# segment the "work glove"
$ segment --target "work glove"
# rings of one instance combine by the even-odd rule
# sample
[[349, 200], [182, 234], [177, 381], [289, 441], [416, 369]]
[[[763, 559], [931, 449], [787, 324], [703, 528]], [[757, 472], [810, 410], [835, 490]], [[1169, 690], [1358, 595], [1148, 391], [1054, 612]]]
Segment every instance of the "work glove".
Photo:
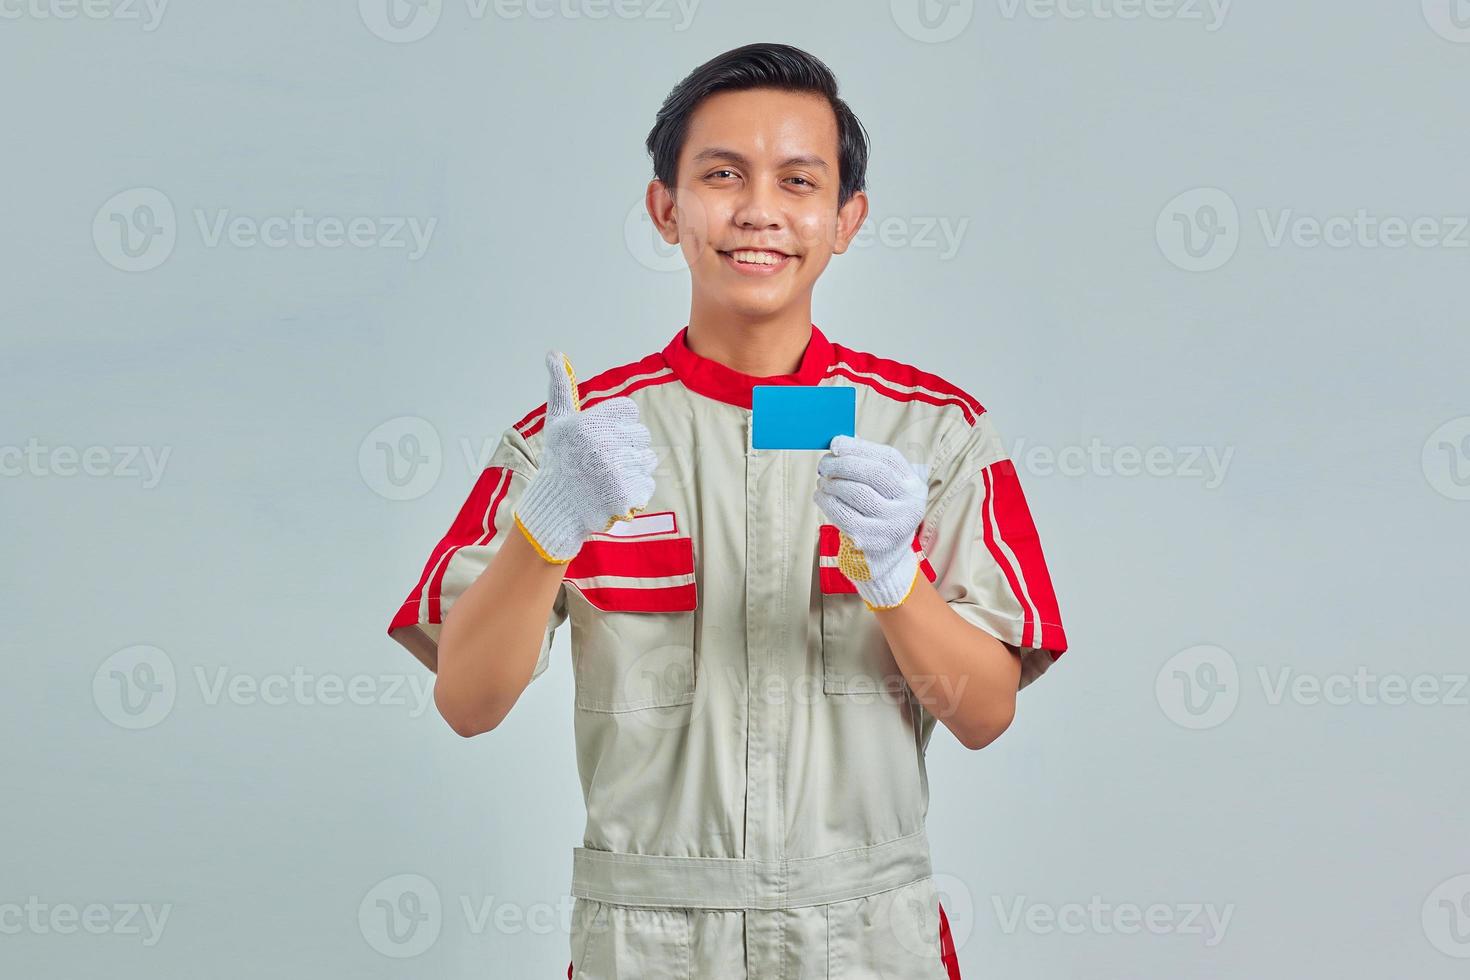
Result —
[[652, 450], [650, 432], [639, 420], [637, 405], [626, 396], [608, 398], [583, 412], [572, 365], [562, 352], [550, 350], [545, 361], [550, 377], [540, 465], [513, 511], [516, 524], [544, 560], [563, 565], [575, 557], [589, 534], [608, 530], [617, 520], [628, 520], [644, 509], [656, 488], [652, 474], [659, 460]]
[[840, 532], [839, 568], [853, 583], [870, 610], [893, 608], [901, 604], [911, 593], [920, 570], [912, 544], [927, 502], [928, 464], [910, 462], [894, 447], [852, 436], [837, 435], [818, 462], [818, 478], [813, 500]]

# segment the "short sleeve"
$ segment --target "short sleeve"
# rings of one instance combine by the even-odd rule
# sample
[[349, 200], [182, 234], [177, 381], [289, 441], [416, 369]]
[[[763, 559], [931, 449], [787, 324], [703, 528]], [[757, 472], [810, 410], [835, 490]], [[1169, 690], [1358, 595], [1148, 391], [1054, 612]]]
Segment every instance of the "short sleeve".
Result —
[[[436, 671], [438, 640], [445, 616], [455, 601], [484, 571], [509, 534], [517, 534], [512, 509], [535, 473], [528, 444], [515, 427], [506, 430], [487, 466], [483, 470], [445, 535], [430, 551], [416, 583], [391, 619], [387, 633], [429, 668]], [[538, 677], [547, 669], [554, 632], [567, 618], [564, 586], [557, 592], [532, 678]]]
[[1022, 660], [1021, 689], [1046, 671], [1068, 648], [1058, 603], [1036, 529], [1013, 463], [1006, 457], [987, 413], [981, 415], [959, 449], [940, 467], [942, 480], [921, 532], [921, 544], [936, 572], [935, 588], [956, 613], [1013, 648]]

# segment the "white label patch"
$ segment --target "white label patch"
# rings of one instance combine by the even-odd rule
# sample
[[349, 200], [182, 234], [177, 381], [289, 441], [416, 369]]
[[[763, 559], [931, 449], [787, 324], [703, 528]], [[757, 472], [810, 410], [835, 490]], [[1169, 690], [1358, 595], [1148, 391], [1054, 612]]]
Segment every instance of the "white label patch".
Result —
[[629, 520], [616, 521], [613, 526], [605, 532], [594, 533], [589, 537], [615, 537], [620, 538], [646, 536], [677, 531], [677, 526], [674, 513], [670, 511], [637, 515]]

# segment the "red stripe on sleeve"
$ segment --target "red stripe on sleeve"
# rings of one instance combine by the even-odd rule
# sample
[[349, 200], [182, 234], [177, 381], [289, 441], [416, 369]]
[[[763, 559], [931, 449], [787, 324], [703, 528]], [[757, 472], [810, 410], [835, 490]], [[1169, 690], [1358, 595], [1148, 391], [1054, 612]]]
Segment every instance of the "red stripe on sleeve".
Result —
[[[985, 470], [987, 512], [985, 526], [987, 544], [1002, 566], [1019, 602], [1026, 611], [1027, 623], [1023, 645], [1040, 647], [1060, 656], [1067, 646], [1058, 603], [1032, 516], [1024, 496], [1013, 462], [1007, 459], [998, 461]], [[1013, 556], [1018, 567], [1013, 569], [1009, 558], [1004, 557], [1000, 544]], [[995, 527], [991, 526], [990, 518], [993, 513]]]
[[508, 469], [496, 466], [486, 468], [481, 474], [446, 534], [433, 549], [418, 582], [397, 612], [388, 628], [388, 632], [419, 623], [419, 607], [427, 589], [428, 601], [426, 623], [437, 624], [442, 622], [440, 599], [443, 577], [454, 552], [466, 545], [489, 542], [495, 535], [495, 518], [498, 507], [508, 491], [510, 473]]

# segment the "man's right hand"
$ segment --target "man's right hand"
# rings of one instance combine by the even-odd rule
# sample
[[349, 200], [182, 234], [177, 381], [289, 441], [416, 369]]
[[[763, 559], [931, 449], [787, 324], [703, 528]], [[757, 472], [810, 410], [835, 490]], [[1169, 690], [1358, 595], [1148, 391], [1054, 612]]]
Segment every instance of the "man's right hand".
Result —
[[659, 460], [651, 448], [651, 433], [639, 420], [637, 405], [627, 396], [608, 398], [583, 412], [571, 363], [562, 352], [549, 350], [545, 361], [550, 377], [540, 465], [513, 512], [518, 527], [543, 560], [564, 565], [576, 556], [588, 534], [608, 530], [616, 521], [629, 519], [646, 506], [656, 488], [652, 474]]

